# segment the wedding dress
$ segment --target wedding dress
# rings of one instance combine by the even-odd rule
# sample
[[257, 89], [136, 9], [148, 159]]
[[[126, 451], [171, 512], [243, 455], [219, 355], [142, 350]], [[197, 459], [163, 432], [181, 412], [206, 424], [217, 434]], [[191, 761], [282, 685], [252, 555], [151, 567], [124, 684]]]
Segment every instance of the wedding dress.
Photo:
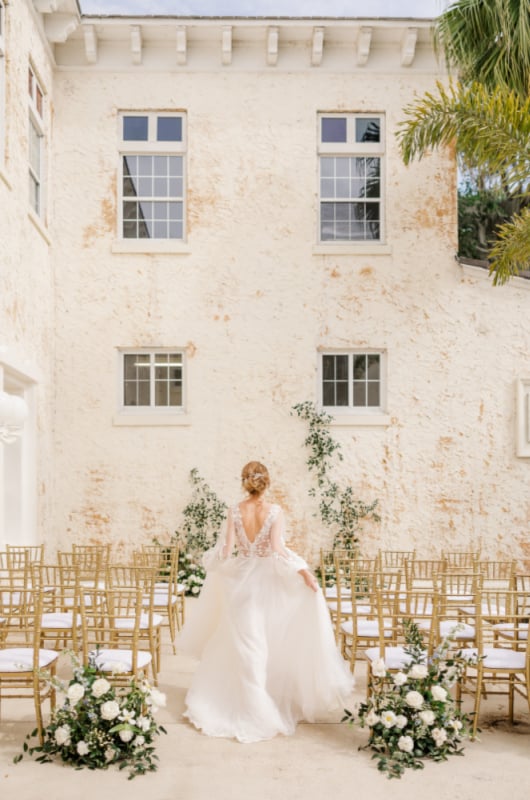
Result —
[[[293, 734], [298, 720], [315, 721], [329, 716], [330, 711], [341, 711], [352, 689], [353, 679], [336, 646], [328, 610], [321, 589], [314, 593], [297, 572], [308, 567], [305, 561], [284, 546], [284, 515], [279, 505], [272, 505], [264, 523], [252, 542], [246, 534], [239, 506], [235, 505], [228, 515], [227, 529], [214, 548], [205, 554], [204, 563], [208, 573], [201, 593], [178, 639], [179, 652], [200, 660], [186, 698], [185, 716], [206, 735], [234, 738], [242, 742], [254, 742], [271, 738], [277, 734]], [[236, 551], [229, 545], [235, 543]]]

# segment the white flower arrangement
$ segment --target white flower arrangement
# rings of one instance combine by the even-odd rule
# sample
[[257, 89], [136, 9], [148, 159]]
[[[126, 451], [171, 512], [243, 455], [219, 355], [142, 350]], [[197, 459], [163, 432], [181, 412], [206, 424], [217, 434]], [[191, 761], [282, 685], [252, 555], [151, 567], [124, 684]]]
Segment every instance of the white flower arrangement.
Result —
[[[34, 747], [24, 742], [23, 751], [31, 755], [36, 754], [36, 760], [42, 763], [51, 762], [55, 756], [77, 768], [106, 769], [112, 764], [129, 771], [129, 778], [157, 769], [154, 741], [159, 734], [167, 731], [153, 719], [157, 709], [165, 705], [165, 695], [143, 678], [138, 681], [131, 680], [125, 690], [119, 690], [98, 672], [93, 660], [87, 665], [82, 665], [74, 654], [70, 654], [74, 676], [68, 685], [54, 678], [54, 686], [65, 695], [64, 704], [53, 711], [50, 722], [43, 732], [43, 743]], [[30, 740], [39, 733], [36, 729], [26, 739]], [[17, 762], [24, 758], [21, 753], [13, 759]]]
[[357, 717], [350, 711], [345, 711], [344, 721], [370, 728], [369, 742], [362, 749], [372, 749], [380, 771], [385, 772], [389, 778], [401, 776], [407, 767], [420, 770], [424, 765], [422, 760], [428, 758], [438, 761], [447, 760], [449, 755], [463, 755], [461, 742], [468, 735], [470, 728], [469, 717], [458, 708], [449, 690], [462, 675], [467, 664], [459, 653], [451, 652], [450, 647], [454, 633], [447, 637], [429, 660], [418, 626], [410, 620], [404, 620], [406, 645], [405, 649], [410, 659], [409, 665], [395, 673], [389, 672], [382, 661], [374, 661], [369, 699], [359, 706]]

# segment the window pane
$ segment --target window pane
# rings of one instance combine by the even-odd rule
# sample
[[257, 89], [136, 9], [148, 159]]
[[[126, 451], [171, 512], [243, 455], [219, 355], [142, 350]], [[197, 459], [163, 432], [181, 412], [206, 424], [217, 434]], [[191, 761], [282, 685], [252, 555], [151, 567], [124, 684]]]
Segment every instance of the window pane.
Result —
[[336, 406], [348, 406], [348, 385], [345, 381], [337, 384], [336, 391]]
[[368, 382], [368, 395], [367, 406], [380, 406], [380, 386], [379, 382]]
[[356, 118], [355, 123], [356, 136], [355, 138], [356, 142], [380, 142], [380, 133], [381, 123], [379, 118]]
[[323, 380], [333, 380], [335, 376], [334, 365], [334, 357], [329, 355], [323, 355], [322, 360]]
[[377, 354], [368, 354], [368, 379], [373, 380], [380, 380], [380, 356]]
[[347, 119], [344, 117], [323, 117], [321, 120], [321, 142], [344, 143], [347, 141]]
[[179, 117], [157, 117], [157, 141], [182, 141], [182, 119]]
[[359, 383], [354, 383], [353, 392], [354, 392], [353, 401], [353, 405], [357, 407], [364, 406], [366, 405], [366, 385], [363, 381]]
[[335, 406], [335, 399], [334, 384], [325, 382], [323, 385], [323, 406]]
[[347, 354], [335, 356], [336, 370], [336, 376], [337, 380], [346, 380], [347, 382], [349, 376], [348, 373], [349, 372], [348, 367], [349, 356]]
[[366, 357], [363, 353], [362, 355], [354, 355], [354, 380], [366, 380]]
[[125, 116], [123, 119], [123, 139], [126, 141], [148, 141], [148, 116]]
[[182, 385], [179, 383], [171, 383], [169, 391], [169, 406], [182, 406]]

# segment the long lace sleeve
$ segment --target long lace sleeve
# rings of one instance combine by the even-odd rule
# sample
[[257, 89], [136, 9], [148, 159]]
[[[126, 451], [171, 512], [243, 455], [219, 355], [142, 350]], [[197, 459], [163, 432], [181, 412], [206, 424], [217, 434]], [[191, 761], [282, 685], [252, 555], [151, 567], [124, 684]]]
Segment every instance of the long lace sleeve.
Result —
[[284, 539], [285, 533], [285, 518], [281, 508], [272, 525], [270, 537], [273, 554], [282, 566], [290, 571], [297, 572], [301, 570], [307, 570], [308, 566], [304, 559], [299, 556], [293, 551], [286, 547]]
[[235, 538], [234, 524], [232, 510], [229, 510], [226, 522], [224, 528], [220, 534], [214, 547], [205, 552], [202, 558], [202, 562], [204, 567], [207, 571], [211, 571], [217, 568], [232, 555]]

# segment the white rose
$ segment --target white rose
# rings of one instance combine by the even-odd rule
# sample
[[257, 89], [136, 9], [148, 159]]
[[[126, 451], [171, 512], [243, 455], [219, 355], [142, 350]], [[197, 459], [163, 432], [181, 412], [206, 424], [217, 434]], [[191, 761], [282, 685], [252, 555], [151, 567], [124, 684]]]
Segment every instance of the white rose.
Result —
[[376, 724], [380, 722], [380, 719], [373, 709], [370, 709], [370, 710], [366, 716], [365, 719], [366, 724], [370, 727], [372, 727], [376, 725]]
[[432, 695], [433, 699], [437, 701], [444, 702], [447, 698], [447, 691], [442, 687], [438, 685], [434, 685], [431, 690]]
[[134, 735], [134, 732], [130, 729], [123, 729], [119, 731], [119, 738], [120, 738], [122, 742], [126, 743], [131, 741]]
[[67, 692], [67, 697], [71, 704], [76, 705], [79, 701], [83, 697], [85, 693], [85, 689], [81, 684], [77, 683], [73, 683], [68, 687]]
[[70, 744], [70, 729], [68, 725], [64, 725], [57, 728], [54, 735], [56, 743], [60, 746], [66, 746]]
[[423, 664], [413, 664], [411, 668], [409, 673], [409, 677], [416, 679], [423, 679], [427, 676], [428, 672], [427, 666]]
[[391, 728], [395, 725], [396, 721], [396, 716], [394, 712], [390, 710], [388, 710], [381, 713], [381, 721], [384, 727]]
[[111, 721], [115, 719], [119, 715], [120, 711], [120, 705], [115, 701], [111, 700], [103, 703], [100, 708], [101, 717], [105, 720]]
[[76, 748], [77, 752], [80, 756], [84, 756], [88, 754], [89, 752], [89, 747], [87, 743], [82, 740], [77, 743], [77, 744]]
[[440, 746], [446, 742], [447, 738], [447, 733], [445, 729], [433, 728], [431, 734], [437, 746]]
[[134, 740], [133, 744], [138, 747], [144, 745], [145, 741], [145, 737], [141, 735], [137, 735]]
[[424, 700], [423, 696], [419, 692], [415, 691], [410, 691], [405, 695], [405, 700], [406, 704], [412, 708], [417, 709], [421, 708], [423, 704]]
[[414, 740], [409, 736], [401, 736], [398, 741], [398, 747], [401, 751], [409, 753], [413, 751], [414, 747]]
[[375, 661], [372, 666], [372, 674], [376, 677], [386, 677], [386, 668], [384, 660], [381, 658]]
[[425, 725], [430, 726], [434, 724], [435, 720], [435, 715], [433, 711], [429, 709], [419, 712], [419, 717]]
[[108, 692], [111, 688], [111, 684], [104, 678], [100, 678], [95, 680], [92, 686], [91, 692], [94, 697], [99, 698]]
[[408, 721], [407, 717], [403, 715], [398, 715], [396, 718], [395, 726], [399, 729], [403, 729], [407, 725]]
[[404, 685], [407, 681], [408, 680], [408, 676], [404, 673], [400, 671], [395, 674], [393, 681], [394, 679], [394, 684], [399, 687], [400, 686]]
[[459, 720], [451, 720], [449, 724], [455, 731], [459, 731], [463, 728], [463, 723]]
[[151, 726], [151, 722], [148, 718], [144, 716], [140, 716], [137, 721], [137, 727], [138, 727], [144, 732], [148, 731], [149, 730]]
[[195, 585], [191, 588], [191, 592], [194, 594], [199, 594], [200, 590], [200, 587]]

